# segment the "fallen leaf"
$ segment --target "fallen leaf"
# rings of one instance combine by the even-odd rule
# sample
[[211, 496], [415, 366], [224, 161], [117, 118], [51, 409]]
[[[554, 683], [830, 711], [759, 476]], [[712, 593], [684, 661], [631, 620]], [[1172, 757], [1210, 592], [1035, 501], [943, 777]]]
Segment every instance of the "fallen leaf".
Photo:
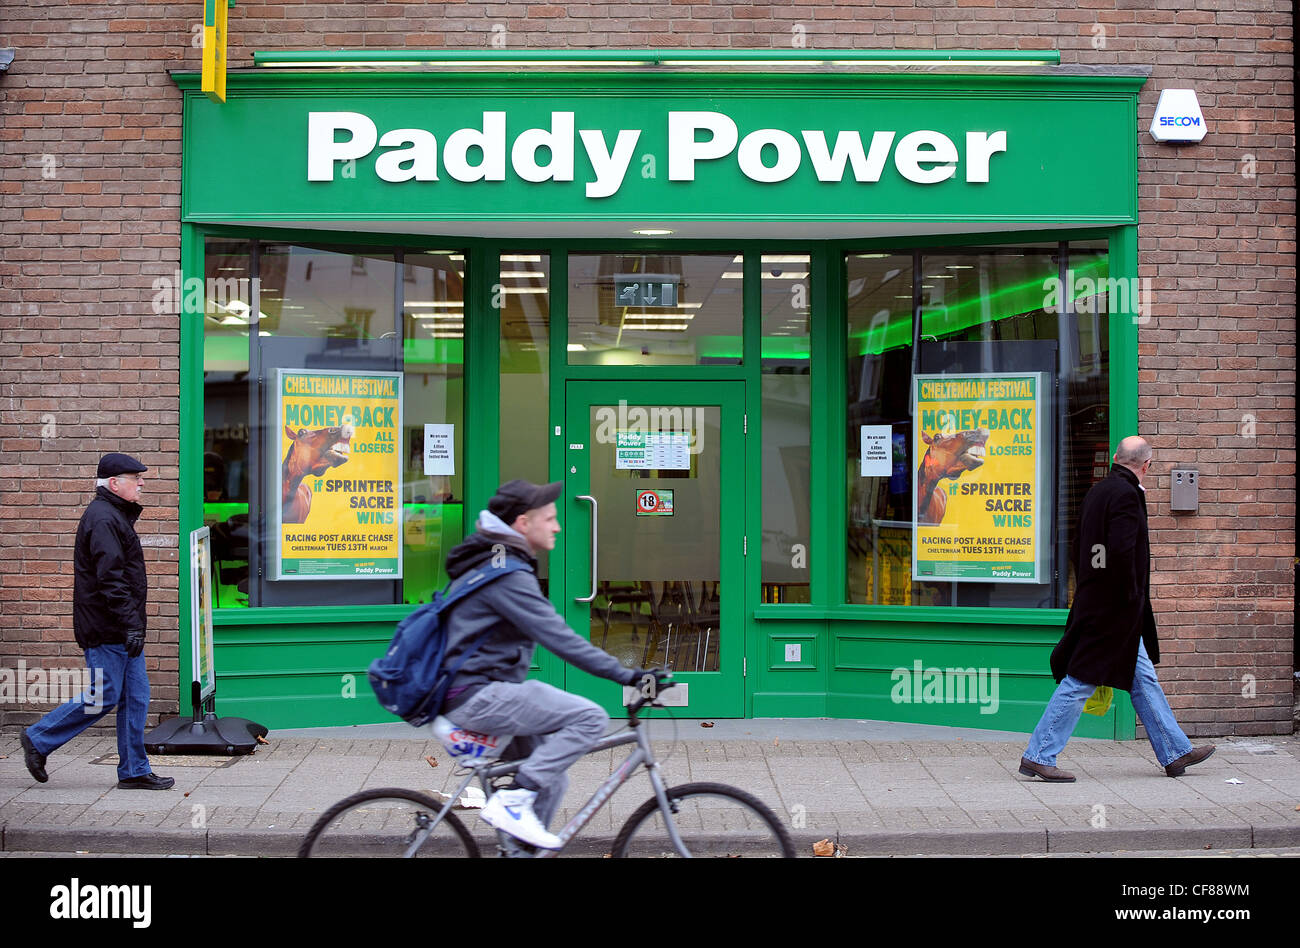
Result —
[[1300, 812], [1300, 805], [1297, 805], [1295, 808], [1296, 811]]
[[847, 853], [847, 846], [836, 843], [834, 854], [835, 858], [843, 858]]
[[184, 795], [184, 797], [188, 797], [190, 794], [190, 792], [185, 792]]
[[701, 728], [710, 728], [714, 727], [713, 722], [701, 722]]
[[268, 745], [271, 743], [263, 737], [259, 735], [260, 736], [256, 736], [256, 739], [259, 744]]
[[778, 737], [774, 739], [774, 746], [779, 746], [779, 737]]
[[428, 762], [431, 767], [438, 767], [438, 761], [434, 757], [430, 756], [426, 756], [425, 760]]
[[813, 844], [813, 852], [815, 856], [833, 856], [835, 851], [835, 846], [827, 839], [823, 839]]

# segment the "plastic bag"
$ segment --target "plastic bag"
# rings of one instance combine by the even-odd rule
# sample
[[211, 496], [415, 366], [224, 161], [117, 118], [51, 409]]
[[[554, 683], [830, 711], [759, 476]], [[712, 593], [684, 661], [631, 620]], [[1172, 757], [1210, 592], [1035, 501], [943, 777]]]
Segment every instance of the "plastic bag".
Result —
[[1111, 705], [1113, 696], [1113, 689], [1109, 686], [1099, 686], [1085, 704], [1082, 712], [1098, 716], [1104, 716], [1108, 711]]

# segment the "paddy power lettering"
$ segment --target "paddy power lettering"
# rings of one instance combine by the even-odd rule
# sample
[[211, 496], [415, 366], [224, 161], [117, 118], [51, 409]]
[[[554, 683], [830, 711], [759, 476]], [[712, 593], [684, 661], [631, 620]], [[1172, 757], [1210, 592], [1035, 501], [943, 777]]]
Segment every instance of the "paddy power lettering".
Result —
[[[550, 112], [550, 128], [526, 128], [511, 137], [507, 112], [484, 111], [479, 125], [454, 129], [396, 128], [381, 133], [373, 120], [360, 112], [308, 112], [307, 181], [335, 181], [336, 166], [374, 156], [374, 175], [387, 182], [439, 182], [441, 173], [458, 182], [505, 181], [508, 164], [515, 177], [530, 182], [574, 182], [580, 170], [576, 157], [579, 141], [585, 157], [585, 194], [589, 199], [616, 195], [626, 176], [643, 129], [618, 129], [611, 138], [603, 129], [579, 129], [575, 111]], [[666, 116], [669, 181], [694, 181], [698, 164], [732, 158], [745, 178], [762, 183], [784, 182], [808, 164], [820, 182], [842, 182], [851, 168], [852, 180], [863, 185], [879, 182], [891, 157], [895, 172], [908, 181], [926, 186], [955, 178], [960, 163], [967, 183], [989, 183], [991, 157], [1008, 149], [1006, 130], [964, 132], [964, 155], [952, 138], [935, 130], [839, 130], [803, 129], [797, 133], [773, 128], [752, 129], [744, 135], [734, 119], [716, 111], [669, 111]]]

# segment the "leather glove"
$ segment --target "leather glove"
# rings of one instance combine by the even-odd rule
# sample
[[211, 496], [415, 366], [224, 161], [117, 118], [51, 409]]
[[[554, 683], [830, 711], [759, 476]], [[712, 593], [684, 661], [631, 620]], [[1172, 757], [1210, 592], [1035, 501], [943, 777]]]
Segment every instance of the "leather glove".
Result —
[[[671, 672], [661, 668], [650, 669], [644, 668], [637, 668], [629, 672], [631, 678], [624, 683], [644, 692], [649, 691], [648, 697], [653, 697], [657, 692], [659, 684], [662, 680], [671, 676]], [[650, 686], [650, 679], [653, 679], [653, 686]]]
[[129, 657], [133, 658], [141, 654], [143, 650], [145, 641], [145, 629], [139, 629], [128, 632], [126, 638], [126, 650]]
[[645, 677], [653, 674], [652, 670], [643, 668], [635, 668], [626, 670], [626, 676], [623, 683], [629, 686], [639, 686]]

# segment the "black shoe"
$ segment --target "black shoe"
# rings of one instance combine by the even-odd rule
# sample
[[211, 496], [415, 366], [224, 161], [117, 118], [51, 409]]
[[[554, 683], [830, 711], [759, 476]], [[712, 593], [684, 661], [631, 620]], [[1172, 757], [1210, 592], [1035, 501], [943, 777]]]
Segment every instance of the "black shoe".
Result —
[[1076, 776], [1072, 773], [1061, 770], [1054, 766], [1038, 764], [1022, 757], [1019, 767], [1019, 773], [1026, 776], [1037, 776], [1049, 782], [1075, 782]]
[[141, 776], [119, 780], [117, 788], [125, 789], [168, 790], [174, 785], [174, 779], [170, 777], [161, 777], [151, 772]]
[[34, 779], [41, 783], [48, 782], [48, 775], [45, 769], [47, 755], [37, 752], [25, 729], [20, 732], [20, 742], [24, 752], [24, 760], [27, 768]]
[[1188, 767], [1203, 761], [1213, 754], [1216, 749], [1215, 745], [1203, 745], [1178, 758], [1165, 767], [1166, 775], [1172, 778], [1176, 778], [1182, 775]]

